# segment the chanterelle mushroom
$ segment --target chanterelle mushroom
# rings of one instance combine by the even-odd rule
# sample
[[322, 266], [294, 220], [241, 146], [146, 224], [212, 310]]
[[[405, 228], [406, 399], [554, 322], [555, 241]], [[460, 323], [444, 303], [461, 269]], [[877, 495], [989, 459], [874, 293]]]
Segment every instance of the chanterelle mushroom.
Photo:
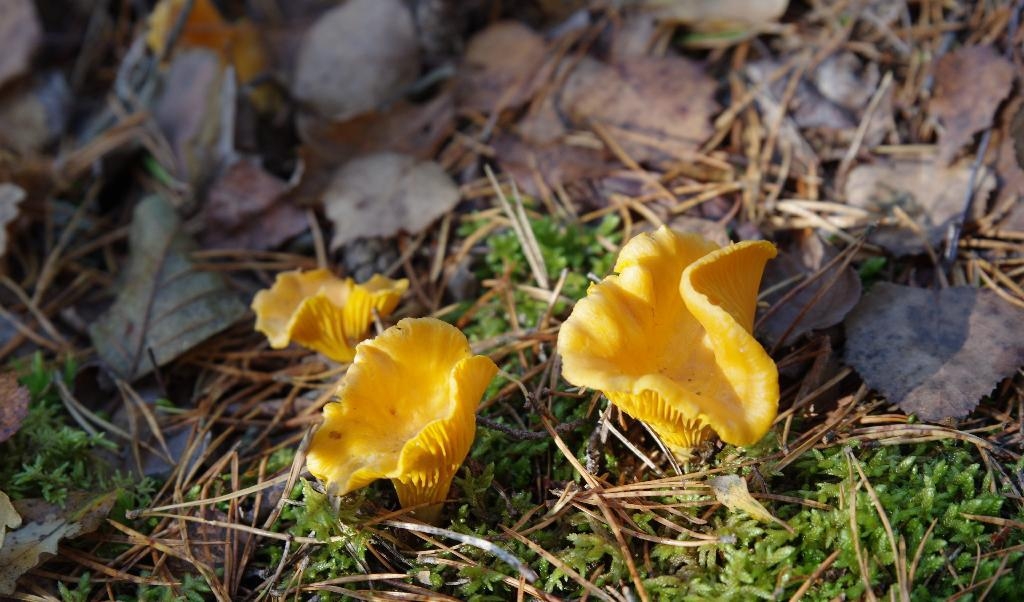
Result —
[[559, 332], [557, 347], [563, 359], [563, 375], [567, 382], [600, 390], [624, 411], [648, 423], [677, 455], [688, 456], [689, 449], [715, 432], [726, 443], [748, 446], [761, 438], [768, 430], [778, 410], [778, 368], [752, 334], [758, 287], [766, 261], [777, 254], [774, 245], [764, 241], [736, 243], [722, 248], [700, 236], [675, 232], [663, 226], [654, 233], [638, 235], [623, 246], [612, 275], [590, 288], [587, 296], [578, 302]]
[[256, 330], [265, 334], [273, 348], [280, 349], [293, 342], [314, 350], [338, 362], [347, 362], [353, 359], [355, 345], [366, 337], [373, 322], [373, 310], [384, 318], [393, 311], [408, 287], [408, 280], [392, 280], [376, 274], [365, 283], [357, 284], [350, 278], [340, 279], [324, 268], [305, 272], [291, 271], [278, 274], [272, 288], [258, 292], [251, 303], [256, 316]]
[[468, 452], [475, 435], [475, 413], [483, 393], [498, 369], [488, 357], [472, 354], [467, 338], [455, 327], [434, 318], [406, 318], [373, 339], [357, 345], [354, 362], [339, 387], [338, 402], [324, 406], [324, 422], [312, 440], [306, 462], [311, 473], [326, 484], [330, 492], [340, 495], [362, 487], [379, 478], [391, 479], [403, 507], [430, 504], [417, 513], [426, 520], [435, 520], [456, 472]]

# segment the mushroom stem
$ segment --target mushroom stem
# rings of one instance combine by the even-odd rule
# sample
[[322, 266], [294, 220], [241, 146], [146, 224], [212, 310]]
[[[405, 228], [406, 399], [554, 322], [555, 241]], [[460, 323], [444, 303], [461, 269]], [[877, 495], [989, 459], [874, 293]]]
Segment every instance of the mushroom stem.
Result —
[[419, 506], [411, 513], [416, 517], [430, 524], [436, 524], [440, 517], [442, 506], [450, 488], [451, 479], [438, 479], [430, 483], [424, 482], [405, 481], [396, 478], [391, 480], [398, 496], [401, 507], [405, 508]]

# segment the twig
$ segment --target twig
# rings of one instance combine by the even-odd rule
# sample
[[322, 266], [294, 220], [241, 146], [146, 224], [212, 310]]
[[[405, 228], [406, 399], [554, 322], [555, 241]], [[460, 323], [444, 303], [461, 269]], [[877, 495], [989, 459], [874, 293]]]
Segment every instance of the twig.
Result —
[[445, 537], [476, 547], [494, 555], [514, 568], [531, 584], [539, 578], [538, 574], [516, 557], [493, 543], [485, 539], [423, 524], [414, 523], [405, 521], [388, 520], [381, 523], [388, 526], [431, 535]]
[[942, 261], [944, 269], [948, 270], [956, 260], [960, 238], [964, 225], [968, 219], [976, 192], [977, 177], [991, 138], [992, 129], [990, 128], [985, 130], [976, 156], [971, 168], [968, 184], [966, 188], [963, 208], [959, 216], [950, 224], [947, 239], [946, 252]]

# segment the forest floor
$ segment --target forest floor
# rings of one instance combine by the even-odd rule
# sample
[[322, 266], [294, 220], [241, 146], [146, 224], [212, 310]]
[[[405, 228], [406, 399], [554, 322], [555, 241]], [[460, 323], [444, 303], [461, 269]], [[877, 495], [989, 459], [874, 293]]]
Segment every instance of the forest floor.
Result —
[[[580, 1], [188, 0], [75, 2], [8, 0], [0, 11], [0, 434], [0, 596], [21, 600], [482, 600], [1021, 599], [1024, 594], [1024, 84], [1021, 2], [786, 0], [584, 2]], [[656, 433], [596, 392], [565, 381], [556, 347], [559, 329], [591, 285], [610, 274], [623, 244], [663, 225], [715, 241], [769, 240], [779, 249], [763, 275], [753, 331], [779, 369], [780, 407], [767, 436], [743, 448], [710, 439], [686, 459], [669, 454]], [[393, 314], [376, 315], [378, 332], [404, 318], [433, 316], [456, 326], [500, 369], [478, 407], [475, 440], [433, 525], [402, 509], [384, 479], [343, 496], [330, 496], [305, 465], [311, 437], [350, 366], [299, 346], [271, 347], [248, 306], [281, 272], [319, 268], [363, 282], [376, 273], [410, 283]]]

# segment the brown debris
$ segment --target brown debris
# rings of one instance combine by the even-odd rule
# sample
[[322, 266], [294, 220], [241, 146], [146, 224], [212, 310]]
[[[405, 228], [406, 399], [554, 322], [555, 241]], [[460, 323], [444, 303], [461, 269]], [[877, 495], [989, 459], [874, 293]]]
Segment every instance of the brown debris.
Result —
[[940, 159], [943, 164], [949, 164], [973, 135], [991, 126], [997, 108], [1010, 91], [1015, 77], [1016, 70], [1012, 63], [1003, 57], [991, 46], [972, 46], [959, 49], [939, 59], [935, 67], [935, 97], [929, 102], [929, 112], [940, 120], [945, 128], [940, 137]]
[[640, 162], [662, 159], [680, 159], [692, 154], [712, 133], [710, 118], [719, 109], [713, 95], [718, 84], [705, 74], [699, 64], [681, 57], [639, 57], [612, 65], [585, 57], [570, 73], [561, 92], [558, 106], [577, 128], [588, 129], [592, 121], [604, 126], [633, 159]]

